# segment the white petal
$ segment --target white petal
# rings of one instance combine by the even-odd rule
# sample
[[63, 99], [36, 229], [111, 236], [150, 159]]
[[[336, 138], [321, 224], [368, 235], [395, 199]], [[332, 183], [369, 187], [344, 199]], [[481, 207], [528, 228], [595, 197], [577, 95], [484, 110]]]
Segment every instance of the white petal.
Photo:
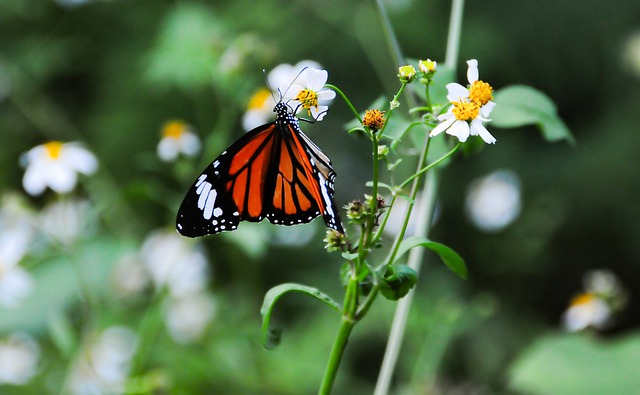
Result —
[[71, 191], [75, 186], [77, 182], [77, 176], [76, 172], [66, 167], [61, 164], [56, 163], [56, 165], [49, 166], [48, 173], [46, 176], [46, 181], [49, 187], [53, 190], [58, 193], [67, 193]]
[[311, 116], [317, 121], [322, 121], [322, 120], [327, 113], [329, 107], [320, 105], [316, 108], [317, 107], [313, 107], [309, 110], [311, 110]]
[[93, 173], [97, 170], [98, 164], [95, 156], [88, 150], [74, 143], [69, 143], [64, 145], [63, 146], [60, 155], [59, 160], [65, 163], [71, 169], [73, 169], [83, 174], [88, 175]]
[[336, 93], [332, 90], [328, 89], [324, 89], [317, 92], [318, 100], [320, 102], [324, 102], [333, 100], [336, 96]]
[[450, 106], [446, 113], [442, 114], [437, 117], [438, 120], [442, 121], [450, 119], [455, 117], [453, 113], [453, 106]]
[[198, 136], [193, 133], [185, 133], [181, 138], [180, 143], [181, 141], [182, 151], [183, 153], [189, 156], [193, 156], [199, 152], [201, 145]]
[[325, 70], [320, 70], [312, 68], [308, 68], [303, 72], [306, 79], [307, 84], [306, 85], [309, 89], [317, 92], [324, 86], [328, 78], [328, 72]]
[[47, 185], [44, 178], [43, 174], [42, 169], [37, 166], [31, 165], [26, 170], [23, 179], [23, 186], [26, 192], [34, 197], [43, 193]]
[[161, 160], [168, 162], [172, 161], [176, 159], [178, 155], [178, 148], [173, 138], [164, 138], [160, 140], [157, 149], [157, 153]]
[[296, 73], [299, 72], [305, 68], [323, 69], [322, 68], [322, 66], [318, 63], [314, 61], [310, 60], [305, 60], [298, 62], [294, 67], [293, 65], [293, 69], [296, 70]]
[[9, 308], [14, 308], [18, 306], [22, 300], [32, 292], [34, 282], [30, 274], [24, 269], [21, 267], [17, 266], [1, 275], [0, 282], [0, 305]]
[[280, 92], [282, 95], [282, 100], [286, 102], [287, 101], [291, 100], [298, 96], [298, 95], [301, 91], [305, 89], [305, 87], [304, 86], [297, 83], [293, 83], [295, 84], [287, 84], [279, 88]]
[[270, 71], [267, 78], [269, 84], [272, 89], [281, 89], [283, 86], [285, 90], [292, 81], [295, 76], [296, 72], [293, 71], [293, 66], [286, 64], [280, 64]]
[[447, 130], [447, 134], [454, 136], [458, 138], [460, 142], [465, 142], [468, 138], [470, 134], [470, 129], [468, 123], [465, 121], [456, 120], [451, 127]]
[[245, 131], [251, 130], [268, 122], [270, 118], [270, 114], [264, 112], [259, 110], [249, 110], [244, 114], [243, 119], [243, 127]]
[[429, 136], [431, 137], [435, 136], [448, 129], [455, 122], [455, 118], [450, 118], [439, 124], [430, 132]]
[[467, 75], [468, 81], [471, 85], [479, 79], [478, 61], [476, 59], [472, 59], [467, 61], [468, 66]]
[[497, 141], [483, 125], [481, 121], [476, 119], [477, 120], [472, 121], [471, 126], [471, 135], [478, 135], [488, 144], [493, 144]]
[[480, 108], [480, 112], [483, 118], [484, 117], [486, 122], [487, 121], [489, 120], [487, 119], [490, 115], [490, 114], [495, 107], [496, 104], [494, 102], [490, 101]]
[[469, 98], [470, 93], [468, 89], [457, 83], [448, 83], [446, 87], [448, 91], [447, 98], [450, 102], [457, 102], [462, 101]]

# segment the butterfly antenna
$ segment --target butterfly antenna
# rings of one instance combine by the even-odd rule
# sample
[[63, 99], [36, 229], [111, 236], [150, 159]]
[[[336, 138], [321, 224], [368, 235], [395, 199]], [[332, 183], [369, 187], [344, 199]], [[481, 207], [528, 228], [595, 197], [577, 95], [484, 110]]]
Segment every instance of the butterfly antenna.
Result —
[[310, 67], [306, 66], [298, 72], [294, 78], [287, 87], [284, 92], [281, 92], [281, 95], [283, 98], [286, 93], [296, 81], [305, 70], [309, 68]]

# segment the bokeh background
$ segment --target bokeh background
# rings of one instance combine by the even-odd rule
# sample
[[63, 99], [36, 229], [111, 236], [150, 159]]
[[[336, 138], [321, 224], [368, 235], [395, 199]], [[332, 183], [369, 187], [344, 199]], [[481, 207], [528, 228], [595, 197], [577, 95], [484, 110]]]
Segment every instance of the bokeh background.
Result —
[[[322, 223], [289, 228], [243, 223], [238, 231], [186, 243], [173, 234], [174, 215], [186, 189], [202, 168], [242, 133], [241, 119], [254, 92], [265, 84], [262, 70], [311, 58], [329, 71], [329, 82], [341, 87], [360, 111], [397, 90], [396, 70], [373, 1], [181, 1], [3, 0], [0, 4], [0, 188], [2, 195], [2, 240], [11, 240], [10, 215], [26, 216], [33, 228], [28, 249], [18, 262], [32, 280], [30, 291], [11, 305], [0, 306], [0, 394], [62, 393], [105, 394], [118, 387], [129, 393], [214, 394], [308, 394], [316, 392], [339, 320], [334, 312], [303, 296], [287, 296], [280, 301], [273, 319], [283, 331], [282, 344], [272, 352], [261, 347], [259, 311], [265, 291], [280, 282], [312, 284], [339, 299], [341, 257], [324, 253]], [[466, 259], [470, 279], [460, 281], [433, 256], [427, 256], [416, 289], [416, 297], [392, 388], [393, 394], [609, 394], [638, 392], [640, 249], [640, 197], [638, 115], [640, 107], [640, 3], [636, 1], [469, 1], [464, 13], [458, 77], [464, 82], [465, 59], [478, 58], [481, 78], [496, 88], [525, 83], [549, 95], [577, 142], [546, 143], [535, 126], [512, 129], [489, 128], [499, 142], [474, 155], [459, 157], [442, 172], [437, 220], [430, 237], [453, 247]], [[82, 142], [98, 159], [100, 169], [63, 197], [50, 191], [33, 198], [22, 187], [24, 152], [50, 140]], [[338, 100], [322, 123], [302, 126], [332, 159], [337, 174], [336, 199], [341, 206], [367, 192], [369, 150], [366, 139], [344, 133], [352, 115]], [[394, 303], [381, 299], [352, 335], [334, 393], [368, 394], [373, 391], [394, 309]], [[405, 56], [444, 61], [450, 1], [385, 1]], [[178, 118], [191, 125], [204, 144], [200, 155], [167, 164], [155, 154], [163, 123]], [[199, 263], [192, 277], [155, 266], [170, 265], [171, 250]], [[172, 294], [174, 278], [186, 278], [188, 292]], [[574, 315], [586, 324], [563, 321], [570, 306], [583, 308]], [[5, 266], [0, 272], [0, 294], [11, 286]]]

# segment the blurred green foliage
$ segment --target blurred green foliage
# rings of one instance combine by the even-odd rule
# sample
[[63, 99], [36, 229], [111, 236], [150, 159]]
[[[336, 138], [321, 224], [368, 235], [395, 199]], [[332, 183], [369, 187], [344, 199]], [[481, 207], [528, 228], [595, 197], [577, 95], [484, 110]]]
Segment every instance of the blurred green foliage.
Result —
[[[109, 281], [114, 264], [123, 254], [137, 249], [151, 230], [172, 227], [179, 200], [199, 170], [241, 133], [240, 119], [253, 92], [264, 84], [263, 69], [311, 58], [329, 70], [329, 82], [342, 88], [360, 110], [397, 89], [396, 68], [390, 56], [371, 1], [170, 1], [166, 0], [126, 1], [2, 0], [0, 6], [0, 190], [22, 193], [20, 155], [46, 140], [81, 141], [98, 156], [101, 169], [75, 192], [91, 199], [99, 226], [71, 251], [38, 246], [20, 263], [36, 278], [35, 291], [18, 311], [0, 310], [0, 337], [14, 331], [29, 331], [42, 347], [38, 375], [26, 386], [0, 386], [2, 394], [57, 393], [87, 332], [124, 324], [141, 333], [140, 356], [134, 359], [130, 390], [139, 393], [152, 388], [165, 388], [168, 393], [292, 394], [315, 393], [339, 319], [321, 304], [293, 294], [281, 300], [272, 318], [284, 331], [280, 348], [269, 352], [261, 347], [259, 310], [266, 289], [289, 280], [313, 285], [330, 295], [340, 295], [340, 258], [323, 252], [319, 222], [303, 226], [315, 235], [301, 246], [284, 244], [301, 231], [244, 223], [237, 232], [204, 239], [211, 268], [211, 289], [217, 305], [216, 317], [204, 336], [194, 344], [177, 344], [162, 325], [162, 307], [149, 289], [141, 299], [123, 300], [113, 295]], [[395, 393], [493, 393], [574, 394], [629, 393], [637, 387], [636, 366], [640, 278], [640, 181], [637, 170], [640, 141], [635, 116], [640, 105], [640, 78], [628, 42], [639, 30], [640, 2], [627, 0], [612, 5], [593, 0], [579, 2], [501, 0], [466, 4], [459, 71], [468, 57], [480, 60], [481, 76], [495, 88], [524, 83], [546, 94], [575, 137], [577, 144], [546, 144], [533, 127], [498, 129], [509, 124], [488, 125], [498, 142], [481, 153], [452, 162], [442, 176], [439, 218], [432, 236], [463, 255], [469, 272], [464, 282], [430, 258], [415, 287], [417, 294], [396, 376]], [[629, 294], [629, 304], [611, 328], [595, 336], [557, 334], [560, 318], [572, 295], [580, 291], [581, 276], [592, 268], [608, 268], [618, 275]], [[343, 126], [351, 119], [348, 109], [336, 100], [324, 123], [302, 126], [333, 160], [337, 174], [336, 199], [340, 205], [363, 195], [369, 174], [367, 145]], [[522, 214], [514, 224], [497, 233], [481, 233], [464, 217], [464, 201], [470, 181], [502, 167], [516, 171], [522, 183]], [[450, 1], [387, 1], [392, 24], [407, 57], [443, 60]], [[354, 333], [334, 393], [371, 394], [395, 304], [382, 300]], [[161, 124], [172, 118], [183, 118], [197, 129], [206, 147], [196, 163], [163, 164], [155, 155]], [[28, 200], [37, 212], [55, 198], [50, 194]]]

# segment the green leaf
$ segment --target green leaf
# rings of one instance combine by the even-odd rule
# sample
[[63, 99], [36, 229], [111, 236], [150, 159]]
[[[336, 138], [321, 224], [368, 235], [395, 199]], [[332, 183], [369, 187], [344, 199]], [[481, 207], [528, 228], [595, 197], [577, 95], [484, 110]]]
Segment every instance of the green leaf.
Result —
[[505, 128], [517, 127], [527, 125], [537, 125], [541, 130], [543, 137], [546, 141], [553, 142], [565, 140], [574, 145], [575, 141], [570, 131], [558, 115], [556, 107], [549, 97], [543, 93], [531, 87], [520, 85], [512, 85], [495, 92], [495, 100], [496, 106], [491, 115], [492, 125]]
[[417, 280], [417, 274], [413, 269], [406, 265], [392, 265], [383, 267], [383, 273], [378, 275], [378, 284], [380, 292], [384, 297], [390, 300], [398, 300], [407, 295], [408, 292], [414, 287]]
[[629, 394], [638, 393], [638, 357], [640, 353], [640, 335], [636, 334], [616, 339], [602, 339], [576, 334], [559, 334], [545, 337], [537, 341], [518, 357], [509, 372], [511, 388], [519, 393], [535, 394], [590, 395]]
[[464, 260], [452, 249], [440, 243], [434, 242], [422, 237], [417, 236], [406, 239], [400, 244], [398, 252], [395, 258], [395, 262], [402, 257], [409, 250], [416, 247], [424, 247], [430, 249], [439, 255], [442, 260], [450, 270], [463, 279], [467, 279], [468, 272]]
[[325, 303], [340, 313], [341, 313], [340, 307], [334, 300], [324, 293], [315, 288], [295, 283], [284, 283], [270, 289], [266, 294], [260, 312], [263, 319], [262, 330], [264, 347], [271, 349], [278, 345], [280, 338], [280, 330], [271, 330], [269, 327], [271, 315], [277, 301], [285, 294], [289, 292], [297, 292], [309, 295]]

